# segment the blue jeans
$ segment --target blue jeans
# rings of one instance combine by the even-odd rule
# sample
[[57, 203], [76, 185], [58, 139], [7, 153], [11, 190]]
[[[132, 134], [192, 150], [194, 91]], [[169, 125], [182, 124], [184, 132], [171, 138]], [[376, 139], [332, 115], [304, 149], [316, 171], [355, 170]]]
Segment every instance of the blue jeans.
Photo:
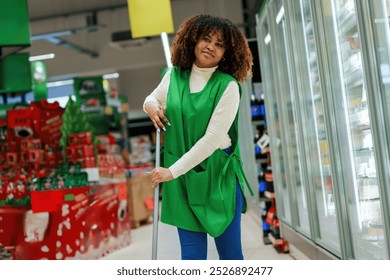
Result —
[[[221, 260], [243, 260], [241, 237], [241, 215], [243, 204], [243, 195], [240, 186], [237, 181], [236, 188], [236, 204], [235, 213], [232, 222], [226, 229], [223, 234], [215, 238], [214, 238], [220, 261]], [[207, 260], [207, 233], [190, 231], [178, 228], [179, 237], [181, 246], [181, 256], [182, 260]]]

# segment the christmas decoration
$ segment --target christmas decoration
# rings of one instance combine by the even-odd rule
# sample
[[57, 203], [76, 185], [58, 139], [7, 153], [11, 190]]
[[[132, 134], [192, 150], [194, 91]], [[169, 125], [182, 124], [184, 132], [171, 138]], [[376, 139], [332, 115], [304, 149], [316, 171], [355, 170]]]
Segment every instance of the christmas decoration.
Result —
[[96, 160], [97, 154], [96, 145], [99, 143], [95, 137], [94, 128], [90, 124], [86, 115], [81, 111], [79, 106], [70, 97], [69, 99], [64, 112], [62, 116], [63, 123], [61, 129], [62, 135], [60, 139], [59, 144], [62, 149], [62, 154], [65, 160], [68, 161], [70, 160], [67, 158], [66, 149], [67, 145], [68, 147], [69, 136], [72, 140], [71, 134], [87, 133], [91, 133], [91, 143], [93, 146], [93, 151]]

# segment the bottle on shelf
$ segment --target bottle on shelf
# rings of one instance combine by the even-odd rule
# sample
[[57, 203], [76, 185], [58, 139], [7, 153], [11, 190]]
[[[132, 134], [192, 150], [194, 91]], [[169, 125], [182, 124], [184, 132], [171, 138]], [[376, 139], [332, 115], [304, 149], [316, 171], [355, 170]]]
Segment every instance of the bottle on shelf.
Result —
[[260, 144], [263, 136], [264, 136], [265, 130], [264, 125], [259, 125], [261, 126], [257, 126], [256, 129], [254, 140], [255, 146], [254, 151], [256, 160], [257, 159], [267, 159], [267, 155], [262, 148]]
[[277, 239], [281, 239], [280, 226], [279, 220], [275, 214], [275, 216], [273, 220], [271, 228], [271, 232], [274, 238]]
[[265, 191], [267, 190], [266, 186], [267, 187], [266, 183], [263, 178], [264, 178], [264, 174], [262, 173], [258, 175], [258, 187], [259, 195], [259, 199], [263, 199], [265, 196]]
[[264, 207], [262, 213], [262, 225], [263, 233], [263, 237], [267, 237], [268, 235], [271, 231], [270, 225], [266, 222], [267, 212], [267, 207]]
[[251, 107], [251, 111], [252, 121], [256, 121], [261, 120], [263, 119], [261, 113], [261, 107], [260, 100], [256, 97], [257, 96], [253, 93], [251, 97], [251, 101], [250, 103]]
[[260, 119], [263, 120], [264, 120], [264, 122], [266, 121], [265, 106], [263, 95], [262, 96], [259, 102], [260, 115]]

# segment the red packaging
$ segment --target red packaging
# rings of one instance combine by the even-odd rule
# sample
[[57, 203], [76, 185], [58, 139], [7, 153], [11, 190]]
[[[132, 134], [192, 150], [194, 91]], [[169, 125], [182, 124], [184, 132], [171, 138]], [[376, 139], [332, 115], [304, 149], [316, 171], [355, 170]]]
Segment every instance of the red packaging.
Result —
[[67, 159], [73, 162], [75, 162], [79, 160], [79, 159], [83, 159], [87, 157], [93, 157], [94, 155], [93, 145], [79, 145], [73, 144], [71, 145], [66, 147], [66, 153]]
[[27, 164], [29, 161], [29, 151], [27, 150], [22, 150], [20, 153], [20, 160], [22, 164]]
[[10, 142], [6, 143], [6, 148], [7, 152], [15, 152], [15, 153], [19, 152], [19, 146], [17, 142], [15, 141], [8, 141]]
[[0, 142], [0, 153], [4, 153], [7, 152], [8, 147], [8, 143], [6, 142]]
[[84, 132], [82, 133], [72, 134], [68, 135], [68, 145], [74, 145], [72, 144], [83, 145], [91, 145], [92, 143], [92, 133], [90, 132]]
[[45, 153], [45, 151], [41, 149], [37, 149], [33, 150], [29, 150], [28, 153], [28, 161], [34, 163], [44, 163], [45, 161], [45, 157], [44, 159]]
[[42, 148], [42, 144], [40, 139], [25, 139], [21, 140], [21, 145], [20, 143], [21, 150], [37, 149], [41, 149]]
[[38, 102], [31, 102], [30, 105], [32, 125], [37, 138], [42, 139], [45, 144], [54, 145], [56, 146], [62, 135], [61, 130], [60, 131], [63, 122], [62, 120], [62, 116], [64, 109], [60, 107], [58, 102], [48, 103], [47, 100], [42, 100]]
[[266, 219], [266, 223], [270, 225], [272, 225], [274, 218], [274, 217], [276, 213], [276, 208], [273, 204], [267, 212]]
[[1, 179], [0, 177], [0, 201], [2, 200], [6, 200], [7, 195], [6, 188], [6, 187], [8, 183], [5, 179]]
[[96, 162], [95, 157], [86, 157], [84, 163], [84, 168], [87, 168], [96, 167]]
[[7, 113], [7, 127], [9, 128], [24, 127], [31, 127], [31, 113], [30, 108], [18, 108], [16, 109], [8, 110]]
[[6, 155], [6, 163], [9, 165], [16, 165], [18, 160], [18, 157], [16, 152], [7, 152]]

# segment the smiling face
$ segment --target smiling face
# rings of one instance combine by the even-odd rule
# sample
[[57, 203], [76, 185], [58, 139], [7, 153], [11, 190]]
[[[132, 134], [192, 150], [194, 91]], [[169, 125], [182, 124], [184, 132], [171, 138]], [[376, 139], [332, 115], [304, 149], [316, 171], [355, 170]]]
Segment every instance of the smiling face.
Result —
[[198, 40], [195, 47], [195, 65], [200, 68], [209, 68], [217, 66], [222, 59], [224, 55], [225, 51], [225, 45], [222, 38], [222, 34], [219, 32], [215, 32], [217, 33], [205, 35]]

